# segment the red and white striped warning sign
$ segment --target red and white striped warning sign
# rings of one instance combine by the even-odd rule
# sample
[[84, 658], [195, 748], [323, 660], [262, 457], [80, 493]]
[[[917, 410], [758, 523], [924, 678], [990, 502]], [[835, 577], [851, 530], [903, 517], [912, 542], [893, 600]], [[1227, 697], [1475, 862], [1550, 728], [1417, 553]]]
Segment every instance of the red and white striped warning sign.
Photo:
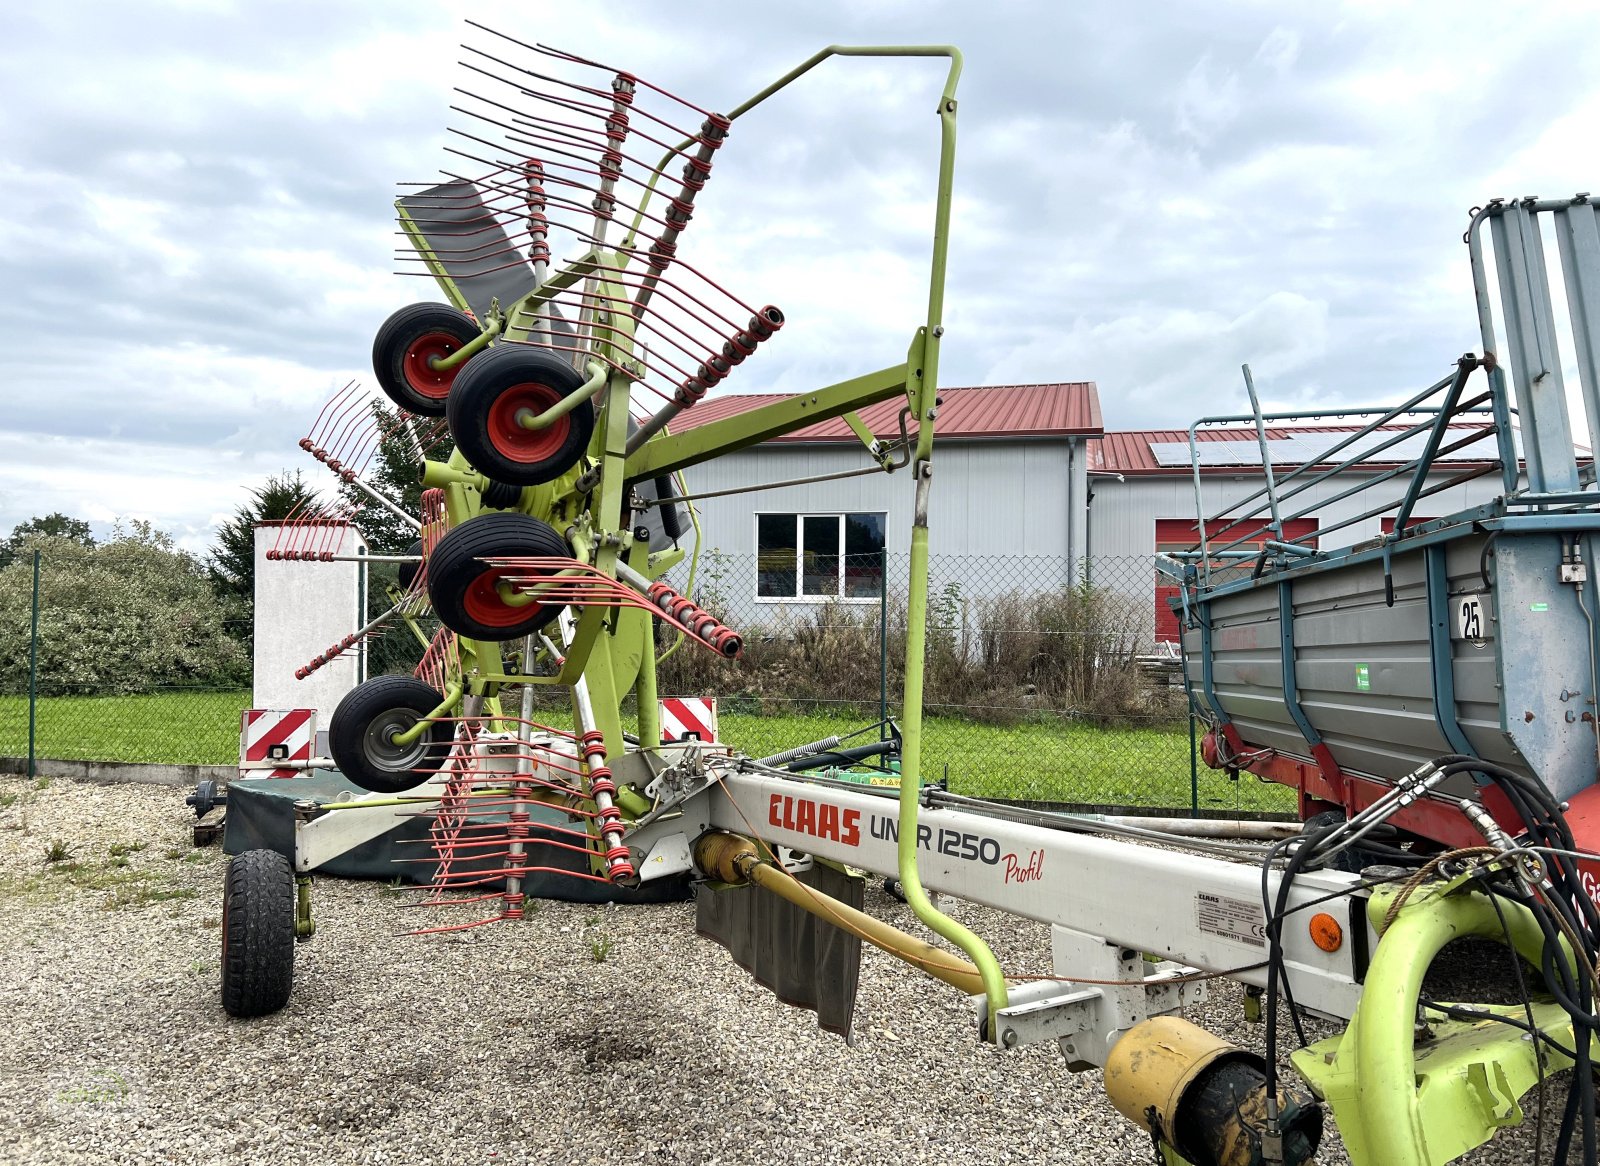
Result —
[[284, 762], [310, 760], [316, 733], [316, 709], [279, 710], [252, 709], [243, 711], [240, 744], [240, 771], [272, 770], [268, 777], [293, 777], [304, 770], [283, 766]]
[[718, 741], [716, 698], [696, 698], [673, 697], [660, 699], [660, 721], [663, 744], [694, 740], [714, 743]]

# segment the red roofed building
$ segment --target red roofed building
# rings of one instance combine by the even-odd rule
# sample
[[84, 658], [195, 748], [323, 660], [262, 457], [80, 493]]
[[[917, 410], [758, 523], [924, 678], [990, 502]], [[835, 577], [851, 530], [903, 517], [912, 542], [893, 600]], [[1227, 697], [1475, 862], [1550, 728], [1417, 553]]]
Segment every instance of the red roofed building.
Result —
[[[943, 578], [967, 594], [1026, 586], [1055, 586], [1072, 581], [1088, 553], [1088, 444], [1101, 436], [1103, 423], [1093, 382], [941, 389], [930, 508], [930, 540], [936, 589]], [[728, 610], [748, 619], [831, 599], [876, 603], [887, 563], [890, 591], [903, 590], [904, 557], [909, 545], [914, 486], [908, 468], [891, 474], [869, 473], [705, 499], [700, 505], [704, 547], [734, 566], [719, 587]], [[697, 495], [872, 469], [876, 463], [848, 424], [839, 418], [691, 468], [685, 472], [689, 492]], [[673, 428], [680, 432], [769, 403], [769, 395], [729, 395], [707, 399], [679, 417]], [[898, 398], [860, 411], [861, 421], [878, 441], [893, 442], [901, 436], [903, 401]], [[1024, 582], [1005, 563], [1026, 558], [1032, 566]], [[916, 425], [904, 421], [913, 439]]]
[[[1176, 640], [1177, 626], [1153, 566], [1156, 553], [1194, 547], [1198, 537], [1195, 483], [1187, 429], [1104, 432], [1096, 387], [1090, 382], [941, 389], [930, 518], [932, 600], [961, 607], [968, 596], [1045, 592], [1083, 580], [1129, 598], [1127, 617], [1143, 625], [1134, 637], [1152, 644]], [[704, 543], [724, 569], [717, 591], [731, 617], [751, 623], [826, 600], [876, 602], [886, 568], [890, 592], [903, 591], [913, 491], [908, 471], [799, 481], [869, 469], [873, 460], [845, 420], [838, 418], [695, 467], [685, 473], [691, 494], [715, 494], [773, 482], [774, 488], [708, 498], [700, 503]], [[1287, 538], [1325, 547], [1351, 545], [1393, 529], [1382, 506], [1400, 501], [1410, 474], [1388, 473], [1418, 456], [1424, 439], [1394, 425], [1360, 438], [1346, 452], [1328, 453], [1362, 427], [1356, 423], [1269, 427], [1267, 451], [1284, 492], [1317, 479], [1283, 509]], [[1455, 445], [1425, 484], [1414, 518], [1439, 518], [1489, 501], [1500, 491], [1496, 443], [1480, 424], [1453, 424], [1445, 444]], [[1197, 431], [1203, 510], [1209, 516], [1262, 492], [1265, 481], [1258, 435], [1251, 426], [1211, 426]], [[705, 400], [674, 423], [680, 431], [738, 414], [774, 399], [764, 395], [732, 395]], [[902, 402], [896, 400], [861, 410], [861, 421], [879, 442], [899, 439]], [[1306, 464], [1336, 465], [1365, 450], [1358, 467], [1296, 474]], [[1226, 540], [1251, 533], [1236, 527]]]

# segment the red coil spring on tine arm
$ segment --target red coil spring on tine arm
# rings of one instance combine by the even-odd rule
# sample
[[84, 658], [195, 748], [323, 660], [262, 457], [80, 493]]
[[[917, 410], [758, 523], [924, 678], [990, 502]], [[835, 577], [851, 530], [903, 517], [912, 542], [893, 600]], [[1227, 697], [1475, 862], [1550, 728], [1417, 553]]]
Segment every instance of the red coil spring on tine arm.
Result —
[[[393, 500], [362, 477], [366, 466], [383, 440], [403, 427], [420, 449], [424, 437], [410, 428], [410, 415], [398, 410], [392, 419], [375, 409], [372, 395], [352, 381], [344, 386], [320, 411], [311, 433], [299, 440], [298, 445], [337, 475], [344, 484], [351, 485], [401, 521], [416, 529], [418, 521]], [[291, 560], [304, 556], [286, 555]]]
[[687, 628], [693, 634], [726, 658], [735, 659], [742, 653], [742, 636], [666, 584], [658, 581], [649, 585], [646, 593], [652, 602], [669, 618]]
[[700, 365], [695, 376], [687, 378], [682, 382], [672, 401], [672, 415], [695, 404], [709, 388], [724, 379], [735, 365], [741, 364], [748, 356], [753, 355], [758, 345], [772, 336], [784, 323], [784, 315], [776, 306], [768, 305], [752, 316], [745, 330], [737, 331], [724, 342], [720, 356], [713, 355]]
[[313, 657], [306, 665], [296, 669], [295, 678], [302, 680], [328, 663], [359, 642], [364, 636], [351, 634], [332, 645], [324, 652]]
[[633, 312], [636, 319], [642, 318], [654, 291], [656, 277], [668, 266], [676, 252], [676, 241], [692, 217], [695, 196], [705, 185], [711, 171], [711, 156], [723, 143], [731, 126], [731, 120], [720, 114], [708, 114], [696, 142], [696, 153], [687, 156], [680, 178], [680, 194], [669, 200], [669, 207], [665, 215], [666, 228], [652, 244], [647, 261], [650, 268], [636, 297]]
[[579, 741], [589, 779], [589, 793], [596, 806], [596, 819], [604, 850], [603, 855], [610, 880], [616, 882], [632, 879], [636, 872], [631, 862], [629, 849], [622, 841], [625, 826], [621, 812], [612, 801], [617, 790], [609, 768], [605, 765], [606, 753], [603, 734], [596, 729], [583, 734]]
[[530, 245], [527, 253], [529, 261], [536, 265], [551, 262], [551, 251], [547, 240], [549, 223], [546, 213], [546, 191], [543, 185], [544, 169], [540, 160], [529, 158], [523, 165], [527, 185], [524, 203]]
[[552, 606], [634, 608], [649, 611], [725, 657], [736, 658], [742, 650], [742, 637], [664, 584], [656, 583], [621, 563], [616, 564], [617, 576], [614, 580], [591, 565], [567, 558], [513, 557], [484, 557], [481, 561], [490, 566], [508, 569], [501, 579], [513, 588], [537, 596], [540, 602]]
[[626, 139], [629, 123], [628, 108], [634, 101], [635, 80], [630, 74], [619, 72], [612, 81], [613, 104], [604, 121], [606, 142], [599, 159], [598, 172], [600, 180], [593, 203], [595, 215], [594, 232], [603, 239], [606, 223], [612, 221], [616, 207], [615, 190], [617, 181], [622, 177], [624, 156], [620, 149]]

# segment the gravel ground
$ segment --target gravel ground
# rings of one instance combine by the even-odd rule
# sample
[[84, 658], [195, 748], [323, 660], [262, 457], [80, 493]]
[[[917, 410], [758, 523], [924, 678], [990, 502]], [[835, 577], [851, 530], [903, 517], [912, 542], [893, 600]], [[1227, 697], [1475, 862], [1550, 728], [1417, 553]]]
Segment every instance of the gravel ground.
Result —
[[[6, 1048], [0, 1066], [0, 1161], [31, 1164], [144, 1163], [608, 1163], [1151, 1163], [1150, 1142], [1108, 1106], [1097, 1073], [1071, 1074], [1051, 1046], [1001, 1053], [977, 1043], [964, 999], [869, 948], [864, 957], [854, 1048], [816, 1029], [812, 1015], [779, 1004], [714, 945], [693, 935], [691, 905], [602, 908], [546, 902], [528, 921], [424, 938], [396, 934], [423, 916], [381, 885], [321, 879], [316, 886], [317, 938], [297, 949], [295, 996], [284, 1013], [250, 1022], [230, 1021], [218, 1003], [220, 886], [225, 859], [218, 849], [192, 850], [182, 794], [172, 789], [0, 779], [0, 1006]], [[954, 913], [993, 942], [1007, 968], [1049, 969], [1047, 929], [959, 904]], [[1237, 988], [1223, 983], [1190, 1019], [1251, 1047], [1260, 1029], [1243, 1021]], [[1476, 1163], [1530, 1161], [1532, 1123], [1463, 1160]], [[915, 931], [908, 910], [872, 887], [866, 909]], [[1346, 1163], [1336, 1132], [1325, 1140], [1319, 1163]], [[71, 853], [53, 864], [45, 852], [57, 840]]]

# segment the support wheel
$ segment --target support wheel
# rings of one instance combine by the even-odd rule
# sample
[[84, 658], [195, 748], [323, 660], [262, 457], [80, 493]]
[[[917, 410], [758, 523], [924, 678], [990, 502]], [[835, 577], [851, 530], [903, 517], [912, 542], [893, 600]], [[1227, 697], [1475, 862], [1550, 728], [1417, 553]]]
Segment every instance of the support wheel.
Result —
[[276, 852], [257, 848], [230, 859], [225, 876], [222, 921], [222, 1002], [226, 1013], [237, 1018], [250, 1018], [274, 1013], [285, 1006], [291, 994], [295, 940], [295, 878], [288, 859]]
[[595, 417], [592, 400], [582, 403], [544, 429], [524, 429], [520, 419], [537, 416], [582, 386], [585, 379], [559, 355], [549, 350], [521, 344], [501, 344], [471, 359], [457, 379], [446, 406], [449, 429], [457, 448], [474, 468], [496, 482], [525, 487], [551, 481], [571, 470], [584, 455], [594, 431]]
[[414, 415], [444, 416], [447, 398], [457, 377], [471, 362], [441, 371], [430, 368], [430, 360], [451, 355], [480, 334], [479, 326], [465, 313], [439, 303], [416, 303], [397, 310], [384, 323], [373, 340], [373, 368], [379, 384], [393, 402]]
[[[400, 589], [407, 592], [411, 590], [422, 568], [423, 563], [399, 563], [397, 573], [397, 578]], [[408, 556], [422, 556], [424, 552], [423, 542], [419, 539], [412, 542], [403, 553]]]
[[541, 629], [558, 615], [562, 604], [519, 603], [500, 582], [506, 576], [528, 576], [541, 573], [527, 568], [492, 567], [481, 560], [507, 558], [571, 558], [571, 551], [563, 538], [547, 523], [517, 512], [482, 514], [449, 531], [436, 545], [429, 561], [428, 587], [432, 606], [443, 624], [459, 635], [475, 640], [500, 641], [520, 638]]
[[329, 751], [340, 773], [358, 786], [372, 792], [392, 794], [411, 789], [428, 780], [446, 761], [454, 733], [449, 724], [430, 723], [416, 740], [402, 745], [392, 738], [413, 728], [443, 703], [443, 695], [424, 682], [410, 676], [384, 676], [366, 680], [347, 693], [333, 712], [329, 729]]
[[[1367, 866], [1383, 864], [1386, 860], [1383, 856], [1359, 846], [1353, 846], [1337, 853], [1328, 865], [1330, 869], [1359, 875]], [[1343, 823], [1346, 819], [1345, 812], [1338, 810], [1317, 813], [1303, 823], [1300, 830], [1305, 835]]]

